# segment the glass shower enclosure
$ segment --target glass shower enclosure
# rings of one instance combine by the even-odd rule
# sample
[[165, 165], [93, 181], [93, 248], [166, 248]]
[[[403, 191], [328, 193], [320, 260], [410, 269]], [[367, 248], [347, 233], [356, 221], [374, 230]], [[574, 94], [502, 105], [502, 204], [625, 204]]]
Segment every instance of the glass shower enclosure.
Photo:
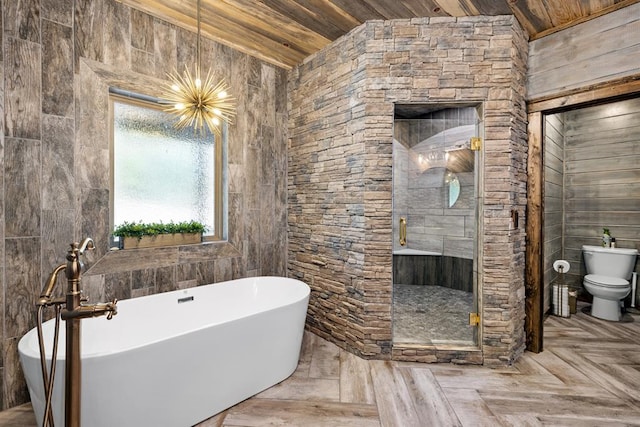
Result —
[[393, 154], [393, 345], [438, 345], [471, 346], [477, 345], [477, 327], [470, 325], [470, 313], [477, 313], [478, 301], [477, 254], [479, 158], [482, 136], [481, 107], [477, 105], [443, 104], [399, 105], [395, 106]]

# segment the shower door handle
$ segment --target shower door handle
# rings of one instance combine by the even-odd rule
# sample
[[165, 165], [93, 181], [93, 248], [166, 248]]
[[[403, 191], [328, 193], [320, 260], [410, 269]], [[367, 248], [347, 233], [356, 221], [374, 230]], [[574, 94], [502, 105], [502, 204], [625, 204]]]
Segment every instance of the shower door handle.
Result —
[[406, 244], [406, 218], [402, 216], [399, 220], [399, 242], [401, 246], [405, 246]]

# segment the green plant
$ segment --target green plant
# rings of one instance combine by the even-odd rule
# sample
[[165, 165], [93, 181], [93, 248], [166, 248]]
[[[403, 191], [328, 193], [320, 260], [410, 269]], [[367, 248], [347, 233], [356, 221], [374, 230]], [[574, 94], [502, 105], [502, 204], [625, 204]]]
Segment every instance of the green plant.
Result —
[[164, 223], [160, 222], [156, 223], [130, 222], [125, 221], [123, 224], [116, 226], [116, 227], [112, 234], [115, 236], [124, 237], [132, 237], [153, 236], [161, 234], [201, 233], [205, 232], [206, 228], [202, 223], [195, 221], [175, 222]]
[[603, 235], [609, 235], [610, 237], [610, 232], [608, 228], [603, 228]]

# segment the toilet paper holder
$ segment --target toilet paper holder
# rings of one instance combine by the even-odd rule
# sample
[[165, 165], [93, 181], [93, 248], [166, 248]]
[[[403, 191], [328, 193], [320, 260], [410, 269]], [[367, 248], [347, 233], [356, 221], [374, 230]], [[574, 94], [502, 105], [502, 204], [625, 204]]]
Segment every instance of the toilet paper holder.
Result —
[[569, 292], [569, 287], [565, 283], [564, 278], [564, 274], [570, 270], [570, 264], [565, 260], [556, 260], [553, 264], [553, 268], [559, 275], [557, 282], [553, 284], [552, 289], [553, 292], [552, 297], [553, 314], [562, 317], [570, 317], [571, 311]]

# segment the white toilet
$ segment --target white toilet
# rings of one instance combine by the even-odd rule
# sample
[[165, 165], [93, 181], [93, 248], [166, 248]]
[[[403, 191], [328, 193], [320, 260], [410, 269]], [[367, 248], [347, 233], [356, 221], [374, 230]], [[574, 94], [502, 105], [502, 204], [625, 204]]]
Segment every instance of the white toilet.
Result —
[[619, 321], [621, 317], [620, 301], [630, 293], [631, 287], [629, 280], [635, 267], [636, 257], [638, 253], [638, 249], [614, 248], [608, 248], [597, 246], [582, 245], [587, 274], [584, 278], [583, 284], [585, 288], [593, 297], [591, 312], [592, 316], [611, 321]]

